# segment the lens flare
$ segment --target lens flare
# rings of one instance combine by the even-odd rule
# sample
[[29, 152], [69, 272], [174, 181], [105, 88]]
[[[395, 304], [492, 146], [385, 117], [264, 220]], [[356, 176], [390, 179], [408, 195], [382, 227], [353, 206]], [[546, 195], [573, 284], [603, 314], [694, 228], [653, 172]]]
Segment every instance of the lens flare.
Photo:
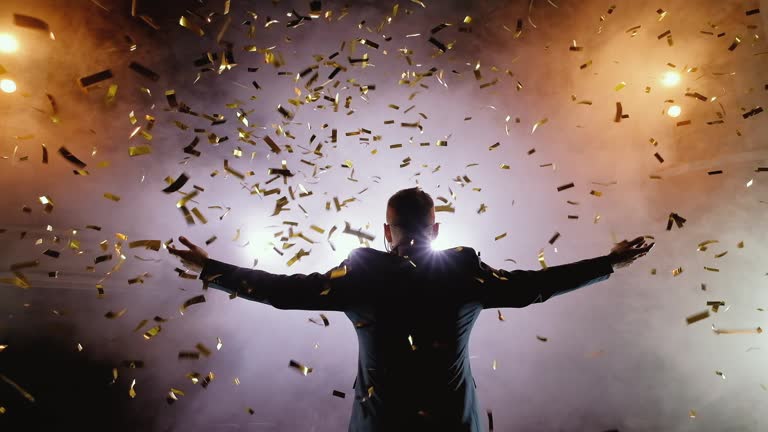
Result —
[[676, 85], [680, 82], [681, 78], [680, 74], [676, 72], [672, 71], [667, 71], [664, 75], [662, 79], [662, 84], [663, 84], [668, 87], [671, 87]]
[[2, 33], [4, 34], [0, 34], [0, 52], [11, 53], [17, 51], [18, 47], [18, 42], [15, 37], [6, 33]]
[[667, 111], [667, 115], [674, 118], [679, 116], [681, 113], [681, 107], [677, 105], [673, 105], [669, 107]]
[[0, 80], [0, 90], [1, 90], [6, 93], [12, 93], [16, 91], [17, 87], [16, 88], [16, 84], [13, 80], [7, 79], [4, 79]]

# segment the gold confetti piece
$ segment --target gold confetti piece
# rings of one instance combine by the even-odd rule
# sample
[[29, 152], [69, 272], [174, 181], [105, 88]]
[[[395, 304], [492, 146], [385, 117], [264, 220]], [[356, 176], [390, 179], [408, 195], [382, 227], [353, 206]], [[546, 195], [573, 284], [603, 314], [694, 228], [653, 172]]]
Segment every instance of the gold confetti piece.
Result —
[[741, 42], [741, 36], [739, 35], [737, 35], [732, 43], [728, 48], [729, 51], [734, 51]]
[[116, 202], [118, 202], [120, 201], [121, 197], [110, 193], [104, 193], [104, 198], [106, 198]]
[[763, 333], [763, 329], [760, 327], [753, 329], [719, 329], [715, 328], [714, 323], [712, 326], [712, 330], [717, 334], [759, 334]]
[[574, 183], [568, 183], [568, 184], [560, 186], [557, 189], [558, 192], [574, 187]]
[[287, 262], [287, 266], [292, 266], [295, 262], [299, 261], [302, 257], [307, 256], [311, 253], [302, 249], [301, 249]]
[[689, 412], [689, 417], [691, 418], [695, 418], [697, 414], [696, 410], [691, 409]]
[[109, 311], [103, 316], [108, 319], [115, 319], [119, 318], [125, 314], [128, 308], [124, 308], [116, 312], [110, 311]]
[[225, 171], [241, 180], [245, 179], [245, 175], [233, 169], [229, 166], [228, 160], [224, 159], [224, 165]]
[[38, 18], [26, 15], [17, 14], [13, 14], [14, 21], [14, 25], [21, 27], [42, 31], [48, 34], [51, 40], [55, 40], [55, 35], [50, 29], [49, 25], [44, 21]]
[[133, 332], [136, 332], [146, 325], [146, 323], [149, 321], [145, 319], [141, 321], [140, 321], [138, 325], [134, 328]]
[[673, 276], [677, 276], [683, 272], [683, 268], [682, 267], [678, 267], [678, 268], [672, 270], [672, 272]]
[[553, 236], [550, 238], [549, 243], [549, 244], [553, 245], [558, 238], [560, 237], [560, 233], [559, 232], [555, 232]]
[[129, 147], [129, 156], [133, 157], [135, 156], [139, 156], [151, 153], [151, 147], [146, 145], [141, 145], [143, 146], [135, 146]]
[[688, 325], [692, 324], [701, 320], [708, 318], [710, 315], [709, 309], [707, 309], [703, 311], [690, 316], [686, 318], [686, 321]]
[[707, 245], [714, 243], [718, 243], [720, 241], [716, 240], [707, 240], [703, 242], [702, 242], [697, 245], [697, 251], [706, 251], [707, 249]]
[[620, 102], [616, 102], [616, 111], [615, 115], [614, 122], [620, 122], [623, 116], [623, 111], [622, 106]]
[[[364, 239], [372, 242], [375, 238], [375, 236], [371, 234], [363, 232], [362, 230], [356, 230], [352, 229], [349, 222], [345, 222], [345, 227], [343, 231], [344, 234], [354, 235], [355, 236], [362, 241]], [[330, 238], [330, 233], [329, 236]]]
[[502, 234], [498, 235], [493, 239], [496, 241], [497, 241], [505, 237], [506, 237], [507, 233], [505, 232]]
[[31, 394], [25, 390], [15, 382], [0, 372], [0, 378], [8, 384], [13, 387], [25, 398], [31, 402], [35, 402], [35, 398]]
[[626, 87], [626, 82], [622, 82], [624, 81], [620, 82], [614, 87], [614, 89], [615, 91], [619, 91]]
[[204, 296], [205, 295], [198, 295], [196, 296], [191, 298], [187, 300], [180, 306], [179, 311], [181, 315], [183, 315], [187, 308], [193, 305], [205, 302], [206, 300]]
[[704, 266], [704, 269], [712, 272], [717, 272], [721, 271], [719, 269], [710, 267]]
[[545, 269], [548, 267], [545, 261], [544, 252], [543, 248], [538, 254], [538, 258], [537, 258], [542, 268]]
[[6, 344], [0, 344], [0, 352], [2, 352], [9, 347], [8, 346], [7, 344]]
[[28, 261], [16, 263], [11, 265], [10, 268], [11, 271], [15, 271], [22, 270], [22, 269], [35, 267], [39, 265], [39, 261], [38, 260], [34, 260], [32, 261]]
[[543, 118], [535, 123], [532, 128], [531, 134], [533, 134], [538, 127], [543, 125], [547, 123], [548, 122], [548, 118]]
[[199, 36], [203, 36], [205, 33], [203, 29], [200, 26], [193, 22], [188, 18], [182, 14], [179, 21], [179, 25], [186, 28], [190, 30]]
[[167, 193], [171, 193], [175, 192], [179, 190], [186, 184], [190, 177], [185, 173], [181, 173], [177, 179], [172, 182], [169, 186], [162, 190], [163, 192]]
[[240, 381], [238, 377], [236, 377], [233, 379], [233, 383], [236, 385], [240, 385]]
[[176, 203], [176, 207], [179, 208], [185, 208], [186, 204], [198, 195], [200, 193], [196, 190], [193, 191], [185, 195]]
[[505, 321], [505, 319], [500, 309], [498, 311], [497, 309], [498, 316], [498, 320], [501, 321]]
[[310, 367], [308, 367], [297, 362], [293, 360], [289, 360], [289, 366], [295, 368], [305, 376], [306, 376], [314, 370]]
[[129, 68], [135, 72], [153, 81], [157, 81], [161, 78], [158, 74], [146, 67], [134, 61], [129, 64]]
[[330, 273], [330, 279], [335, 279], [337, 278], [346, 276], [347, 272], [347, 268], [345, 264], [344, 266], [332, 269]]
[[212, 353], [212, 351], [202, 343], [197, 343], [196, 345], [196, 349], [198, 350], [200, 354], [204, 355], [205, 357], [209, 357]]
[[177, 358], [180, 360], [198, 360], [200, 357], [200, 352], [194, 351], [180, 351], [178, 354]]
[[108, 89], [106, 94], [105, 95], [105, 102], [106, 104], [110, 104], [114, 102], [115, 101], [118, 89], [118, 85], [116, 84], [111, 84]]
[[161, 332], [162, 329], [160, 325], [151, 328], [143, 334], [143, 337], [147, 340], [151, 339], [152, 338]]
[[218, 336], [217, 338], [217, 342], [216, 349], [219, 350], [221, 349], [223, 345], [222, 341]]
[[679, 228], [683, 228], [684, 224], [687, 220], [674, 212], [669, 214], [666, 230], [670, 231], [673, 223]]
[[536, 336], [539, 341], [546, 342], [548, 341], [548, 338], [541, 336], [538, 335]]
[[207, 224], [207, 220], [205, 217], [198, 208], [194, 207], [191, 211], [192, 214], [199, 219], [201, 223], [206, 224]]
[[159, 251], [162, 243], [160, 240], [136, 240], [138, 241], [133, 241], [129, 243], [129, 248], [133, 248], [142, 247], [156, 251]]
[[131, 398], [135, 398], [137, 394], [135, 390], [134, 391], [134, 387], [136, 383], [136, 379], [133, 379], [128, 393]]
[[[87, 165], [75, 156], [63, 146], [59, 148], [58, 152], [61, 156], [74, 165], [80, 169], [84, 169]], [[44, 157], [45, 163], [47, 163], [47, 150]]]
[[737, 243], [737, 247], [739, 248], [743, 248], [744, 247], [744, 243], [743, 241], [739, 241], [741, 242]]

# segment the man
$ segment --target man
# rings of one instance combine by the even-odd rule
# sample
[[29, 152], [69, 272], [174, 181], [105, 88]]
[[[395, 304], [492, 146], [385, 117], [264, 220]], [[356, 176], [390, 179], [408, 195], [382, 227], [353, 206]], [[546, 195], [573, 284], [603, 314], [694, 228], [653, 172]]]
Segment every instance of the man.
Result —
[[439, 226], [435, 221], [434, 203], [429, 195], [417, 187], [398, 191], [388, 201], [384, 234], [391, 251], [387, 253], [368, 248], [356, 248], [339, 266], [326, 273], [282, 275], [238, 267], [210, 259], [202, 249], [181, 236], [180, 241], [190, 250], [168, 249], [189, 267], [201, 272], [200, 277], [216, 288], [281, 309], [322, 310], [343, 311], [353, 323], [358, 337], [359, 355], [354, 404], [349, 427], [349, 432], [396, 431], [478, 432], [482, 429], [468, 353], [469, 336], [474, 323], [482, 310], [487, 308], [524, 307], [605, 279], [616, 269], [626, 266], [649, 251], [654, 244], [646, 245], [643, 237], [619, 243], [607, 255], [541, 270], [496, 270], [484, 263], [473, 249], [464, 246], [435, 252], [429, 243], [438, 236]]

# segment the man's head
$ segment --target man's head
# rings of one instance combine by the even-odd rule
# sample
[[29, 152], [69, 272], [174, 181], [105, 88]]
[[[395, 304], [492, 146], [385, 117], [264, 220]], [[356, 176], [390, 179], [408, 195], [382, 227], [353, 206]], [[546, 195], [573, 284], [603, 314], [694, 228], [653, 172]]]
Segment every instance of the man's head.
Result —
[[400, 190], [390, 197], [387, 204], [386, 219], [384, 230], [386, 240], [393, 248], [400, 245], [415, 242], [427, 244], [437, 237], [439, 230], [439, 224], [435, 222], [435, 216], [434, 203], [431, 196], [417, 187]]

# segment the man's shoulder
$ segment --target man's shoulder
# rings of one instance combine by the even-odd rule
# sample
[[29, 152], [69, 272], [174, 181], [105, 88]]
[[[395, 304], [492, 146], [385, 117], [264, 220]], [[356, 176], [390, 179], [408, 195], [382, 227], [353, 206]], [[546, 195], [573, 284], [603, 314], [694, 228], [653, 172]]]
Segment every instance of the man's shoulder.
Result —
[[[349, 255], [349, 259], [390, 259], [394, 257], [394, 255], [388, 252], [368, 247], [360, 247], [352, 250]], [[475, 259], [478, 257], [476, 250], [470, 247], [464, 246], [459, 246], [440, 250], [434, 249], [431, 251], [434, 253], [454, 257], [459, 257]]]

